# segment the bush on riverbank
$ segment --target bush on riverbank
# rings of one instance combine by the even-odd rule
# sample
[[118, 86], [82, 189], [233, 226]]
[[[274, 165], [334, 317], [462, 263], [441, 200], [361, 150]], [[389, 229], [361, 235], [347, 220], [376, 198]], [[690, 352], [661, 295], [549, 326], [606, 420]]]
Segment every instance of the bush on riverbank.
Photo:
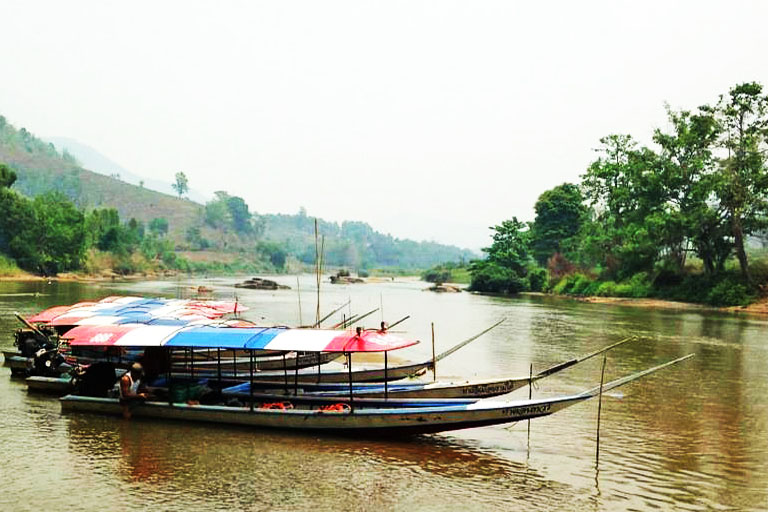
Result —
[[564, 276], [548, 289], [552, 294], [585, 297], [589, 296], [631, 298], [654, 298], [704, 304], [718, 307], [747, 305], [756, 298], [756, 293], [743, 283], [739, 274], [733, 271], [714, 277], [703, 274], [690, 274], [673, 283], [656, 280], [651, 280], [647, 273], [641, 272], [624, 281], [618, 282], [611, 280], [602, 281], [579, 272]]
[[18, 267], [14, 261], [0, 254], [0, 277], [8, 277], [19, 276], [25, 273]]

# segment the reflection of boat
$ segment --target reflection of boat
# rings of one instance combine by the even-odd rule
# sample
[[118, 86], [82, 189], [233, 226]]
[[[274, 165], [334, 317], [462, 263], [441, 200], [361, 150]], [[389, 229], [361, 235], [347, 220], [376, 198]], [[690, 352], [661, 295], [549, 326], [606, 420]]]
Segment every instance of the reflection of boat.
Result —
[[[251, 399], [249, 407], [174, 402], [173, 393], [168, 393], [168, 402], [139, 402], [130, 410], [133, 416], [298, 430], [366, 434], [411, 434], [428, 433], [507, 423], [548, 415], [691, 357], [687, 356], [577, 394], [543, 399], [510, 401], [480, 400], [472, 403], [444, 404], [425, 406], [417, 401], [386, 404], [379, 408], [360, 406], [351, 395], [348, 403], [329, 406], [258, 403]], [[404, 340], [388, 333], [373, 331], [342, 331], [293, 329], [273, 330], [267, 329], [192, 327], [171, 335], [150, 326], [135, 327], [117, 326], [94, 327], [85, 326], [73, 329], [70, 333], [72, 346], [107, 346], [136, 343], [141, 340], [141, 346], [161, 346], [169, 348], [199, 348], [203, 347], [258, 350], [297, 350], [323, 352], [343, 352], [350, 356], [358, 352], [385, 352], [410, 346], [417, 342]], [[67, 395], [61, 399], [62, 410], [122, 415], [124, 409], [116, 398]]]

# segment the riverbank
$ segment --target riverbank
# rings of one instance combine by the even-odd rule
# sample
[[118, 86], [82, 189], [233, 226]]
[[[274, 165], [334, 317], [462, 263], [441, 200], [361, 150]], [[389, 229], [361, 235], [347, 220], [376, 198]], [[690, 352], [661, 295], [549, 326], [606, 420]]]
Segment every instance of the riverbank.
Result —
[[743, 313], [768, 316], [768, 298], [763, 298], [746, 306], [716, 307], [699, 304], [658, 299], [646, 298], [604, 297], [593, 296], [583, 297], [566, 295], [550, 294], [539, 292], [524, 292], [520, 295], [539, 296], [546, 296], [570, 299], [579, 302], [634, 307], [648, 309], [658, 309], [682, 311], [704, 311], [738, 313]]
[[155, 273], [139, 273], [122, 275], [115, 272], [94, 274], [66, 273], [61, 273], [54, 276], [42, 276], [21, 271], [19, 274], [0, 276], [0, 281], [7, 282], [28, 282], [45, 281], [52, 282], [56, 281], [77, 282], [93, 282], [124, 281], [134, 281], [144, 279], [150, 280], [173, 277], [179, 275], [179, 271], [167, 271]]

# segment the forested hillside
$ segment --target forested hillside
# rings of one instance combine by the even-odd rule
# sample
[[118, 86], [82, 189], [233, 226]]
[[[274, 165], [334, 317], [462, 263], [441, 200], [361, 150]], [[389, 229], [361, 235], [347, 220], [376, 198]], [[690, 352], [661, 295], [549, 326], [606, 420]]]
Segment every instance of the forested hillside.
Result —
[[[29, 199], [55, 191], [73, 202], [75, 207], [86, 215], [96, 212], [111, 223], [117, 222], [125, 232], [123, 238], [134, 240], [133, 245], [122, 247], [119, 267], [126, 272], [139, 270], [147, 266], [154, 256], [152, 251], [140, 258], [131, 256], [138, 249], [145, 231], [163, 240], [166, 264], [188, 268], [199, 266], [209, 269], [224, 260], [230, 268], [281, 271], [292, 265], [311, 264], [315, 261], [314, 218], [310, 218], [303, 209], [296, 215], [274, 214], [259, 215], [241, 198], [222, 191], [215, 192], [215, 198], [203, 205], [182, 197], [189, 186], [185, 181], [177, 198], [84, 169], [68, 151], [58, 152], [52, 144], [42, 141], [24, 128], [17, 129], [0, 116], [0, 164], [5, 164], [14, 174], [12, 189]], [[318, 220], [319, 233], [324, 239], [324, 260], [327, 265], [363, 270], [382, 267], [417, 270], [448, 261], [466, 261], [476, 256], [470, 251], [437, 243], [403, 240], [377, 232], [366, 223], [347, 221], [340, 224]], [[110, 243], [85, 245], [76, 260], [87, 266], [95, 260], [94, 251], [110, 252]], [[168, 250], [182, 251], [189, 262], [175, 259], [169, 264]], [[61, 268], [78, 269], [78, 264], [69, 262]], [[20, 263], [28, 269], [39, 270], [30, 264]], [[56, 202], [60, 204], [63, 197], [56, 197]], [[115, 213], [102, 213], [113, 208]]]

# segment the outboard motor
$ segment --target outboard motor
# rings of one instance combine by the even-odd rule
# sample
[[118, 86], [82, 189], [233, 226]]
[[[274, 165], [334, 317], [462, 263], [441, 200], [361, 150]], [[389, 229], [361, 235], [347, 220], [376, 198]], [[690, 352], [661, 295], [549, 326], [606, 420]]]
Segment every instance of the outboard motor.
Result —
[[49, 350], [55, 348], [56, 344], [52, 342], [49, 336], [41, 331], [35, 331], [31, 329], [17, 329], [14, 333], [14, 344], [17, 348], [23, 357], [33, 358], [40, 349], [44, 349]]
[[33, 360], [33, 364], [31, 373], [38, 376], [57, 377], [64, 373], [68, 373], [72, 368], [66, 361], [63, 355], [55, 348], [47, 350], [41, 347], [34, 355]]

